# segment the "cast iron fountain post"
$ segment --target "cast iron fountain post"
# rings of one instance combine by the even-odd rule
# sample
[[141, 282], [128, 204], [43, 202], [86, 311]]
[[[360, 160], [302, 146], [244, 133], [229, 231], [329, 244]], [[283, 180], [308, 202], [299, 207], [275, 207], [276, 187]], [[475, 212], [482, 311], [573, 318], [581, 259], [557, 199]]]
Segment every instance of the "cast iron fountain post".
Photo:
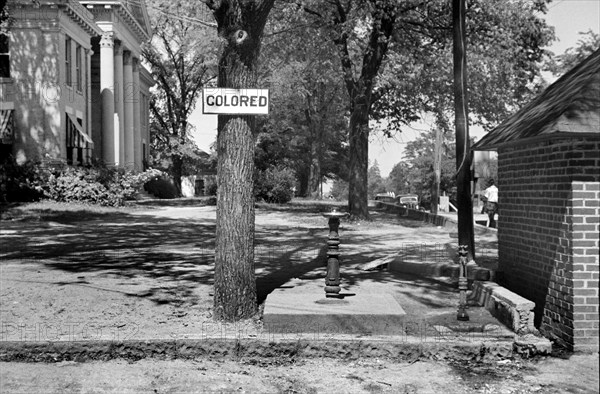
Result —
[[347, 216], [347, 213], [337, 212], [335, 209], [330, 212], [321, 214], [328, 219], [329, 233], [327, 244], [328, 245], [327, 256], [327, 267], [325, 292], [327, 298], [340, 298], [340, 289], [339, 248], [339, 235], [338, 231], [340, 222], [340, 218]]
[[458, 306], [457, 320], [462, 321], [468, 321], [469, 317], [466, 310], [467, 306], [466, 292], [468, 288], [467, 271], [468, 245], [459, 245], [459, 251], [458, 249], [460, 267], [459, 276], [458, 287], [460, 292], [459, 307]]

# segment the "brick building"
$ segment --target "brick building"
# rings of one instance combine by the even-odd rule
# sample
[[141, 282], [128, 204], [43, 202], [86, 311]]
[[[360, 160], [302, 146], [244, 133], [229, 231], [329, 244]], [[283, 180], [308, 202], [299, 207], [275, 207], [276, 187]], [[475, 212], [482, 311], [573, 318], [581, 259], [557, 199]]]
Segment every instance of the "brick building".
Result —
[[143, 1], [119, 0], [13, 0], [8, 3], [10, 19], [7, 33], [0, 34], [0, 149], [3, 156], [11, 152], [18, 163], [58, 160], [73, 165], [87, 164], [95, 160], [109, 165], [141, 170], [148, 156], [149, 134], [149, 89], [153, 82], [151, 75], [141, 64], [141, 45], [150, 39], [151, 31]]
[[498, 151], [499, 215], [498, 231], [499, 253], [499, 279], [505, 287], [535, 302], [536, 325], [543, 334], [574, 350], [598, 351], [599, 311], [598, 307], [600, 192], [600, 51], [597, 51], [550, 86], [538, 97], [485, 136], [473, 146], [473, 150], [494, 150]]

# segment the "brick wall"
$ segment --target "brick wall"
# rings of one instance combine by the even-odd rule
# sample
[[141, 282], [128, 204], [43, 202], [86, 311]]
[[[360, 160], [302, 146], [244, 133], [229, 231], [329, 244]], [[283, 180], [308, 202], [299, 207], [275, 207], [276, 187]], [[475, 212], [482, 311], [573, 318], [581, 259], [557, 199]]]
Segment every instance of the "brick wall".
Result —
[[500, 210], [498, 230], [499, 246], [499, 269], [502, 273], [504, 286], [535, 302], [536, 325], [545, 333], [572, 349], [598, 351], [598, 255], [600, 183], [600, 139], [580, 138], [549, 141], [501, 149], [499, 153], [499, 202]]

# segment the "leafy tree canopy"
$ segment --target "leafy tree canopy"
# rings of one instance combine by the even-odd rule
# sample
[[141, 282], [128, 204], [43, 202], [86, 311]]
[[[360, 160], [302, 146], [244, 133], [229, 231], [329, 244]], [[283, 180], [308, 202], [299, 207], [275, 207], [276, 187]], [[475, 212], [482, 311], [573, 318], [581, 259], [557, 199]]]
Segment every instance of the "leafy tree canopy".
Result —
[[[542, 60], [547, 59], [551, 53], [543, 49], [555, 38], [553, 28], [547, 25], [541, 15], [546, 11], [546, 1], [502, 1], [477, 0], [468, 2], [466, 17], [468, 88], [469, 106], [471, 123], [480, 124], [489, 130], [537, 92], [536, 77], [540, 75]], [[453, 76], [451, 8], [449, 1], [428, 1], [424, 6], [402, 16], [394, 35], [394, 41], [389, 53], [385, 71], [378, 80], [376, 95], [382, 99], [375, 102], [372, 117], [376, 119], [385, 119], [392, 126], [387, 129], [388, 134], [399, 131], [401, 126], [433, 113], [439, 118], [440, 113], [448, 126], [452, 127], [453, 109]]]
[[169, 170], [174, 177], [176, 185], [180, 185], [180, 178], [187, 171], [193, 172], [192, 165], [202, 160], [202, 154], [191, 140], [190, 135], [192, 127], [189, 122], [189, 118], [201, 94], [202, 87], [215, 82], [217, 71], [217, 52], [219, 47], [215, 28], [205, 21], [210, 14], [205, 6], [194, 3], [163, 0], [147, 0], [148, 10], [154, 33], [151, 42], [143, 47], [143, 57], [149, 64], [156, 83], [150, 104], [151, 112], [151, 143], [156, 165]]
[[256, 161], [257, 169], [265, 170], [265, 164], [275, 166], [276, 157], [289, 168], [294, 170], [298, 183], [298, 194], [302, 196], [317, 195], [319, 184], [326, 178], [343, 177], [345, 158], [346, 130], [348, 119], [345, 113], [346, 100], [344, 88], [335, 71], [336, 62], [335, 49], [315, 23], [308, 20], [304, 14], [285, 4], [280, 4], [273, 12], [273, 16], [266, 27], [262, 56], [263, 71], [260, 86], [270, 86], [271, 105], [269, 118], [264, 120], [258, 140]]
[[594, 52], [600, 48], [600, 35], [590, 29], [586, 32], [579, 32], [580, 38], [575, 47], [569, 48], [562, 54], [552, 58], [548, 63], [548, 67], [551, 72], [556, 75], [562, 75], [580, 63]]

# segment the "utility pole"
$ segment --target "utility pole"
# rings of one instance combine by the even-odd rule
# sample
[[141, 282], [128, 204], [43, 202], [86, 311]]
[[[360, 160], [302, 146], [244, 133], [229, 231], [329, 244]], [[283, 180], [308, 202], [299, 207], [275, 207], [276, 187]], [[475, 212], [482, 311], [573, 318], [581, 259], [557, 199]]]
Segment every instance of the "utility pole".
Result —
[[441, 169], [442, 131], [440, 126], [436, 128], [434, 151], [434, 182], [432, 192], [432, 202], [431, 211], [434, 215], [438, 213], [440, 190]]
[[453, 49], [455, 116], [456, 140], [456, 155], [457, 171], [456, 175], [457, 189], [458, 227], [459, 245], [468, 245], [469, 260], [475, 259], [474, 238], [473, 211], [471, 196], [471, 160], [468, 124], [466, 58], [465, 42], [466, 38], [465, 25], [465, 0], [453, 0]]

